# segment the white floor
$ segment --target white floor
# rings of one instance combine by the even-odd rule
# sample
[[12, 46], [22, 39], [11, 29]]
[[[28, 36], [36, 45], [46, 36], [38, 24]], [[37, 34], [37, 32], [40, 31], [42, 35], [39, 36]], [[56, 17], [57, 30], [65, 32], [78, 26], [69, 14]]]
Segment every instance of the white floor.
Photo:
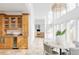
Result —
[[30, 45], [32, 46], [27, 49], [0, 49], [0, 54], [3, 55], [43, 55], [44, 53], [43, 44], [43, 40], [45, 39], [39, 38], [38, 38], [34, 40], [32, 45]]

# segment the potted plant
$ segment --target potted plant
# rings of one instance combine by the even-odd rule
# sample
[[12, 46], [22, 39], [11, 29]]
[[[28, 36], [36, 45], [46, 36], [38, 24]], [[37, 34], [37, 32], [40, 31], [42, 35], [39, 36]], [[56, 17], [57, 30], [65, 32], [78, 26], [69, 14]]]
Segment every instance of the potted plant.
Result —
[[56, 33], [56, 38], [57, 36], [56, 40], [57, 44], [61, 44], [63, 42], [61, 40], [63, 39], [61, 37], [65, 34], [66, 30], [65, 28], [63, 31], [59, 31], [59, 29]]

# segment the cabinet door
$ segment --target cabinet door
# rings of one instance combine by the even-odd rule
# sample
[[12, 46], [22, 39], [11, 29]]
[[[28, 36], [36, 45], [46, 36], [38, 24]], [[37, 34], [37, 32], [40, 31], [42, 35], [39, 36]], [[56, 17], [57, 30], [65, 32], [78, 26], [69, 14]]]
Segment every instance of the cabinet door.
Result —
[[4, 48], [4, 44], [0, 43], [0, 48]]
[[5, 37], [5, 48], [13, 48], [13, 38], [11, 37]]
[[18, 48], [28, 48], [28, 41], [26, 37], [20, 36], [18, 38], [17, 44]]
[[0, 48], [4, 48], [5, 46], [5, 39], [2, 37], [0, 37]]

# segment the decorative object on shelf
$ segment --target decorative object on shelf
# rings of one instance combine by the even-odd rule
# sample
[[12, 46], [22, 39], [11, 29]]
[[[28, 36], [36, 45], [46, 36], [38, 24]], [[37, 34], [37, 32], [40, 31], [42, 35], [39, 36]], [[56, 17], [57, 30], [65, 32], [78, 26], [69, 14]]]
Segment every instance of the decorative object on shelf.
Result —
[[64, 31], [59, 31], [59, 29], [56, 33], [56, 38], [57, 36], [56, 40], [57, 44], [61, 44], [62, 43], [62, 39], [61, 36], [62, 36], [66, 33], [66, 29], [62, 30]]

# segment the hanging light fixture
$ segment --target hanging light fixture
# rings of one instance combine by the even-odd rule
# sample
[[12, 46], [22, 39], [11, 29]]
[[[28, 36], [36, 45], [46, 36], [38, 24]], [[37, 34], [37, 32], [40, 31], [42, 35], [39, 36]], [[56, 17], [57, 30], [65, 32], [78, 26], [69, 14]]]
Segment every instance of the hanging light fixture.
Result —
[[55, 3], [52, 7], [52, 11], [57, 12], [63, 11], [66, 7], [66, 4], [64, 3]]

